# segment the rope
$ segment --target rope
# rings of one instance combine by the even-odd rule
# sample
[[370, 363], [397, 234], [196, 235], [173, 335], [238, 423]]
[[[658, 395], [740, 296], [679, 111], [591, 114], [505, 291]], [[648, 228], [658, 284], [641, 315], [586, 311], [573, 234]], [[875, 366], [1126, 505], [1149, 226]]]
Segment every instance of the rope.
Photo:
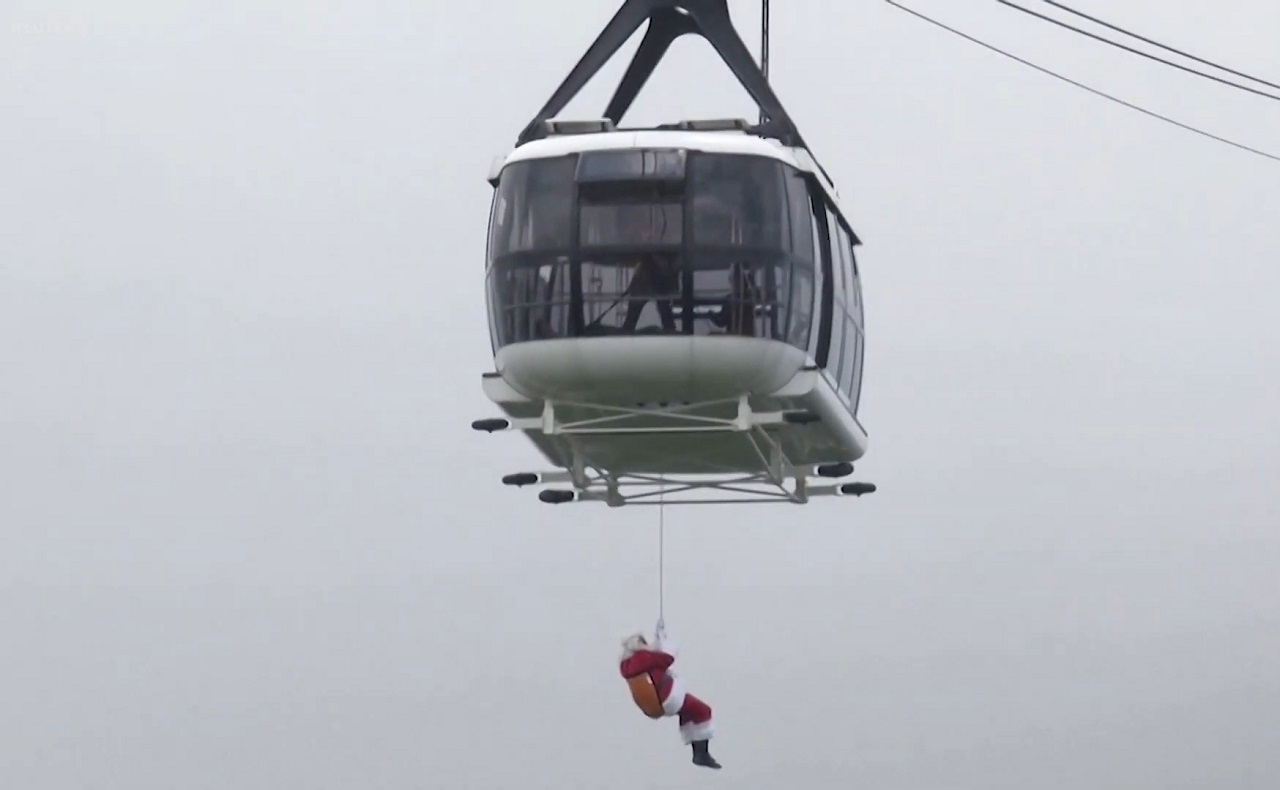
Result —
[[[768, 81], [769, 65], [769, 0], [762, 0], [761, 5], [761, 72], [766, 82]], [[762, 108], [760, 114], [759, 121], [762, 125], [768, 120]]]
[[659, 496], [659, 538], [658, 542], [659, 596], [659, 620], [664, 622], [665, 574], [665, 503], [664, 499], [665, 489], [665, 481], [662, 481]]

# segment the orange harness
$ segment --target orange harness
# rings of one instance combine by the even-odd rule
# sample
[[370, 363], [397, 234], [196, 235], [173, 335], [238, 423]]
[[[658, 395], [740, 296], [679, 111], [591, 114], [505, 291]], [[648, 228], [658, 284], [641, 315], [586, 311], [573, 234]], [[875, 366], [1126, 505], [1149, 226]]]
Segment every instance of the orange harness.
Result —
[[639, 709], [649, 717], [653, 719], [663, 718], [664, 712], [657, 689], [648, 673], [642, 673], [626, 679], [633, 700]]

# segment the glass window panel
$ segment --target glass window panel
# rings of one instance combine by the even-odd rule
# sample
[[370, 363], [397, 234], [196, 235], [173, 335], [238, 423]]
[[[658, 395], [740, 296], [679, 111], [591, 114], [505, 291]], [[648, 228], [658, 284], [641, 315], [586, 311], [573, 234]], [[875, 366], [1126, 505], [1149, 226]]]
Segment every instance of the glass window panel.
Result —
[[807, 349], [809, 345], [809, 337], [814, 315], [815, 291], [812, 271], [802, 266], [795, 266], [791, 272], [791, 284], [788, 301], [788, 322], [786, 336], [786, 342], [800, 349]]
[[863, 369], [865, 362], [865, 337], [860, 330], [857, 334], [857, 359], [858, 365], [850, 389], [851, 405], [855, 416], [859, 406], [861, 385], [863, 377]]
[[[822, 266], [815, 263], [812, 273], [815, 298], [812, 316], [813, 330], [810, 334], [809, 354], [815, 359], [817, 358], [819, 344], [821, 340], [819, 329], [820, 324], [822, 292], [824, 287], [825, 277]], [[819, 261], [822, 253], [820, 220], [821, 222], [821, 214], [811, 214], [811, 232], [813, 239], [815, 254], [815, 262]]]
[[846, 301], [847, 259], [847, 238], [834, 213], [829, 208], [826, 212], [832, 255], [833, 292], [838, 311], [840, 305]]
[[581, 264], [584, 334], [590, 336], [620, 334], [679, 333], [682, 329], [680, 257], [675, 254], [648, 253], [640, 255], [587, 255]]
[[683, 237], [683, 209], [679, 203], [626, 202], [622, 203], [591, 203], [583, 202], [579, 214], [579, 240], [581, 245], [593, 247], [626, 246], [679, 245]]
[[831, 336], [827, 364], [824, 368], [832, 374], [832, 380], [838, 382], [841, 362], [843, 358], [843, 346], [845, 323], [839, 306], [837, 303], [831, 325]]
[[505, 259], [490, 270], [490, 302], [493, 307], [495, 344], [500, 347], [511, 343], [568, 336], [570, 324], [570, 264], [565, 256], [524, 256]]
[[570, 247], [571, 237], [570, 233], [574, 190], [573, 175], [574, 157], [559, 157], [548, 159], [527, 160], [510, 164], [502, 172], [492, 206], [489, 245], [491, 259], [514, 252], [537, 250], [565, 250]]
[[680, 149], [664, 150], [644, 150], [623, 149], [585, 152], [580, 155], [576, 177], [579, 182], [608, 181], [628, 181], [653, 179], [678, 180], [684, 177], [686, 152]]
[[786, 336], [789, 286], [789, 263], [779, 254], [768, 255], [760, 253], [711, 254], [700, 249], [693, 272], [693, 331], [695, 335], [729, 334], [784, 340]]
[[690, 156], [689, 166], [692, 182], [691, 210], [693, 214], [693, 239], [696, 244], [759, 246], [782, 250], [790, 247], [789, 217], [782, 162], [760, 156], [707, 153], [695, 153]]
[[839, 389], [846, 394], [850, 393], [857, 360], [857, 336], [858, 332], [851, 316], [844, 314], [838, 319], [845, 325], [845, 336], [839, 378]]
[[816, 239], [813, 233], [812, 205], [805, 176], [799, 171], [786, 167], [786, 180], [791, 242], [790, 247], [793, 254], [799, 261], [812, 262], [816, 260]]

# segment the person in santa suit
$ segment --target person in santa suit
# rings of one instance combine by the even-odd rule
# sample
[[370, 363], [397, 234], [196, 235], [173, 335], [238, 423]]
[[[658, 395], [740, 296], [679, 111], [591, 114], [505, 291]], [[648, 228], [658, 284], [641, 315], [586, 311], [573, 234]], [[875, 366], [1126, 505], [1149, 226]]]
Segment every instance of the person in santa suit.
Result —
[[709, 753], [709, 741], [713, 734], [712, 710], [706, 703], [686, 691], [684, 682], [671, 669], [677, 650], [660, 619], [657, 624], [652, 644], [642, 633], [635, 633], [623, 640], [623, 650], [619, 667], [621, 675], [627, 682], [636, 705], [652, 719], [677, 716], [683, 742], [692, 748], [694, 764], [715, 769], [722, 767]]

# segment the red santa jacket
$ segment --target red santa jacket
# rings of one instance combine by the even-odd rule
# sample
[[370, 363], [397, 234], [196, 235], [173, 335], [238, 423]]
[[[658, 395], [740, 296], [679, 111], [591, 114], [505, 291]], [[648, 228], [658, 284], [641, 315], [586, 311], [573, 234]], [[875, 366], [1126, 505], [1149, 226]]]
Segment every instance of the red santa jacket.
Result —
[[674, 656], [661, 651], [642, 649], [636, 651], [620, 662], [619, 670], [623, 678], [627, 680], [634, 700], [638, 707], [653, 719], [664, 715], [664, 706], [671, 694], [675, 683], [673, 676], [666, 671], [674, 663]]

